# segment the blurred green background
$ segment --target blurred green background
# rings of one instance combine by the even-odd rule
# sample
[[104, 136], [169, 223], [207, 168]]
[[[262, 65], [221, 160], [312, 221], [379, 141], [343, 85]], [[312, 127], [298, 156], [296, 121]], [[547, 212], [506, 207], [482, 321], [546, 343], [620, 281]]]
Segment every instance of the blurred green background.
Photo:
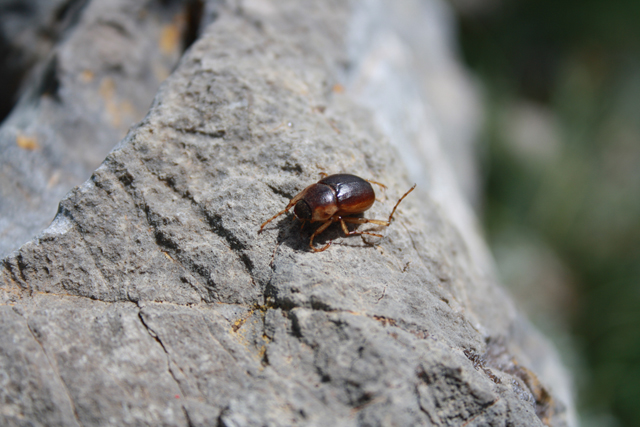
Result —
[[479, 79], [485, 92], [487, 119], [481, 148], [484, 162], [486, 196], [483, 211], [486, 232], [503, 278], [537, 325], [563, 348], [565, 361], [574, 371], [581, 421], [584, 426], [640, 426], [640, 0], [497, 0], [480, 2], [480, 8], [452, 0], [460, 15], [460, 38], [464, 59]]

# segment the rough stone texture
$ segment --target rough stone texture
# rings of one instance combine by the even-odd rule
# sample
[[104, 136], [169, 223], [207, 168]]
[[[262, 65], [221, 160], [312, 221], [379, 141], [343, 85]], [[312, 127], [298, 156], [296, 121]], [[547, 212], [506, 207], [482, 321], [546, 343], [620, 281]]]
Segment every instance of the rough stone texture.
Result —
[[[369, 19], [369, 5], [393, 8], [392, 2], [296, 1], [252, 0], [220, 6], [219, 17], [193, 46], [159, 92], [147, 117], [111, 152], [89, 180], [62, 200], [56, 219], [44, 233], [4, 259], [0, 273], [0, 335], [0, 425], [218, 425], [222, 426], [361, 425], [559, 426], [570, 423], [571, 406], [553, 349], [521, 318], [492, 275], [490, 259], [468, 215], [452, 216], [453, 207], [465, 204], [442, 149], [418, 151], [426, 165], [440, 163], [449, 177], [434, 176], [404, 200], [383, 238], [343, 237], [338, 226], [319, 236], [317, 245], [333, 240], [333, 245], [322, 254], [309, 251], [308, 240], [312, 230], [283, 215], [257, 236], [258, 226], [322, 173], [350, 172], [389, 185], [366, 217], [385, 218], [399, 196], [412, 184], [381, 123], [392, 109], [371, 112], [361, 88], [385, 82], [363, 79], [368, 49], [356, 50], [348, 32]], [[399, 135], [409, 141], [422, 135]]]
[[[4, 257], [47, 227], [55, 214], [59, 200], [72, 188], [86, 180], [132, 125], [144, 117], [160, 84], [172, 71], [183, 51], [183, 35], [187, 28], [188, 3], [176, 1], [111, 0], [84, 2], [80, 1], [52, 2], [41, 8], [40, 1], [24, 1], [10, 10], [34, 10], [35, 16], [26, 15], [21, 20], [5, 10], [0, 21], [5, 36], [16, 38], [12, 52], [23, 52], [15, 55], [25, 59], [14, 59], [14, 66], [26, 70], [27, 64], [41, 58], [18, 104], [0, 128], [0, 256]], [[40, 36], [54, 31], [55, 16], [60, 15], [63, 8], [69, 9], [77, 21], [76, 25], [66, 30], [59, 44], [47, 55], [43, 52], [51, 41]], [[13, 81], [2, 81], [4, 87], [11, 86]], [[26, 44], [30, 49], [19, 49]]]
[[0, 0], [0, 118], [6, 117], [25, 85], [23, 83], [34, 67], [49, 55], [53, 47], [64, 35], [66, 30], [73, 27], [86, 1], [80, 0]]

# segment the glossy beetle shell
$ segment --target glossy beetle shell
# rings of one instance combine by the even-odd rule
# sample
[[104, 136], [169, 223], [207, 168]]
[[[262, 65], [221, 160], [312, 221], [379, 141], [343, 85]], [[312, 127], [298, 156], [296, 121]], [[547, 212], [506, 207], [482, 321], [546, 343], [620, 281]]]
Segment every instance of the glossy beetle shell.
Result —
[[335, 190], [338, 203], [338, 214], [351, 215], [361, 213], [369, 209], [375, 201], [375, 193], [369, 182], [357, 176], [348, 174], [337, 174], [326, 177], [318, 182], [329, 186]]
[[326, 221], [334, 215], [345, 216], [362, 213], [371, 207], [375, 200], [375, 193], [369, 182], [356, 176], [348, 174], [337, 174], [328, 176], [316, 183], [311, 185], [300, 193], [300, 200], [295, 204], [294, 213], [299, 219], [308, 220], [312, 222]]

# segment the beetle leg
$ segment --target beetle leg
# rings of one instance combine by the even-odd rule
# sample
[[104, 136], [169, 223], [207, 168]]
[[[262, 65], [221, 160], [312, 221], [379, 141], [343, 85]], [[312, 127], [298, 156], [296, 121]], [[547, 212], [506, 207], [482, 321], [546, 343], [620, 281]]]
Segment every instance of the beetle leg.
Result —
[[332, 241], [331, 241], [323, 247], [321, 249], [317, 249], [313, 247], [313, 241], [315, 237], [316, 236], [325, 230], [335, 221], [337, 221], [332, 217], [324, 223], [311, 235], [309, 245], [312, 251], [317, 252], [321, 252], [327, 249], [331, 245]]
[[[375, 233], [368, 232], [364, 231], [349, 231], [346, 226], [345, 222], [358, 223], [363, 223], [370, 222], [370, 221], [365, 219], [365, 222], [359, 222], [349, 221], [349, 218], [340, 218], [340, 220], [343, 232], [348, 236], [349, 235], [364, 235], [362, 234], [370, 235], [378, 237], [383, 237], [382, 235]], [[359, 218], [353, 218], [355, 219], [362, 220]], [[376, 220], [371, 220], [374, 221], [378, 221]]]
[[[404, 198], [409, 194], [415, 189], [417, 184], [414, 184], [397, 202], [394, 207], [387, 221], [362, 218], [355, 218], [349, 217], [341, 219], [341, 221], [345, 221], [351, 223], [362, 224], [367, 223], [371, 223], [384, 226], [389, 226], [391, 222], [393, 216], [397, 208]], [[351, 232], [347, 234], [364, 234], [362, 233], [355, 233]], [[343, 226], [343, 230], [347, 227]]]
[[415, 189], [417, 184], [414, 184], [398, 201], [394, 207], [389, 217], [387, 226], [388, 225], [389, 225], [396, 210], [401, 201], [410, 193]]
[[360, 224], [372, 223], [375, 224], [384, 226], [388, 226], [391, 224], [387, 221], [383, 220], [370, 219], [364, 218], [350, 217], [346, 217], [342, 219], [342, 220], [349, 223]]
[[346, 226], [344, 219], [340, 217], [340, 221], [342, 229], [345, 235], [349, 235], [349, 232]]

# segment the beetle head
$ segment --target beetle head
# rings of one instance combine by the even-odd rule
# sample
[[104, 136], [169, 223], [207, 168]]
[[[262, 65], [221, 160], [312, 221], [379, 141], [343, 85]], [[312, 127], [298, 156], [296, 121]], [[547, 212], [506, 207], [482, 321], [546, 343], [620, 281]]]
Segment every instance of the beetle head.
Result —
[[298, 201], [294, 208], [294, 214], [298, 219], [303, 220], [311, 220], [312, 216], [312, 212], [311, 209], [306, 201], [302, 200]]

